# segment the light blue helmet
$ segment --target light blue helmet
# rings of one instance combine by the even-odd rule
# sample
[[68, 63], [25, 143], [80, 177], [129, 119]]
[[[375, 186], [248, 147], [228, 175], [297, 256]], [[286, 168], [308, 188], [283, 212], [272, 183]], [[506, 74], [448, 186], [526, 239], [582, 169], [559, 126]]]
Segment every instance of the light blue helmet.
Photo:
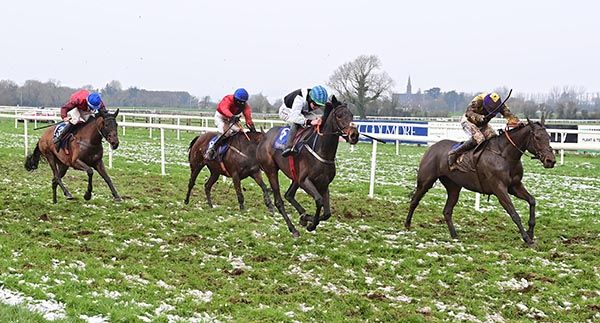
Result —
[[325, 106], [326, 103], [328, 99], [328, 94], [326, 89], [322, 86], [319, 85], [312, 88], [309, 93], [310, 98], [318, 105], [321, 106]]
[[89, 108], [94, 111], [98, 111], [100, 109], [102, 101], [99, 93], [93, 92], [94, 93], [90, 93], [87, 98], [87, 103]]

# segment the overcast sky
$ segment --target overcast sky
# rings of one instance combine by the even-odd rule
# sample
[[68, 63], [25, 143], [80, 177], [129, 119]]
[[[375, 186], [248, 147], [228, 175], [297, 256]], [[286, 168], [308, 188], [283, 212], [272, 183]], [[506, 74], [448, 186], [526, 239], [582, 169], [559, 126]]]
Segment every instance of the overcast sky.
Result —
[[251, 94], [261, 92], [273, 100], [295, 89], [325, 82], [338, 66], [363, 54], [377, 55], [382, 60], [383, 68], [396, 82], [395, 90], [404, 92], [408, 75], [413, 79], [413, 91], [439, 86], [444, 91], [453, 90], [472, 92], [505, 85], [519, 92], [545, 92], [554, 86], [570, 85], [584, 88], [589, 92], [600, 92], [600, 6], [597, 1], [363, 1], [215, 1], [114, 1], [15, 1], [4, 1], [0, 10], [1, 37], [0, 42], [0, 79], [11, 79], [20, 84], [29, 79], [44, 81], [55, 79], [68, 86], [77, 87], [88, 84], [101, 88], [112, 79], [120, 80], [125, 88], [132, 86], [149, 89], [184, 90], [197, 96], [210, 95], [216, 100], [239, 87], [246, 87]]

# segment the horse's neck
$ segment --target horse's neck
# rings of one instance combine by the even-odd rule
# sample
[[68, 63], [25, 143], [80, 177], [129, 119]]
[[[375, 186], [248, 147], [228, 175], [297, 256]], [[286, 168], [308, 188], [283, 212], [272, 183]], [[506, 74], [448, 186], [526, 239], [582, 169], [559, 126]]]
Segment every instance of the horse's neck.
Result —
[[326, 124], [325, 122], [326, 126], [320, 131], [324, 134], [321, 136], [316, 133], [317, 139], [314, 146], [315, 152], [323, 158], [327, 160], [334, 160], [337, 152], [337, 148], [339, 143], [339, 134], [333, 134], [334, 131], [332, 126]]
[[[502, 151], [502, 155], [511, 160], [520, 160], [521, 157], [526, 149], [526, 140], [527, 142], [529, 132], [524, 127], [513, 132], [503, 133], [499, 139], [500, 143], [503, 147]], [[511, 143], [507, 136], [507, 134], [516, 146], [516, 147]]]
[[101, 143], [102, 137], [99, 131], [99, 127], [97, 123], [101, 121], [97, 118], [83, 125], [79, 132], [78, 132], [80, 140], [83, 139], [88, 139], [90, 144], [96, 145]]

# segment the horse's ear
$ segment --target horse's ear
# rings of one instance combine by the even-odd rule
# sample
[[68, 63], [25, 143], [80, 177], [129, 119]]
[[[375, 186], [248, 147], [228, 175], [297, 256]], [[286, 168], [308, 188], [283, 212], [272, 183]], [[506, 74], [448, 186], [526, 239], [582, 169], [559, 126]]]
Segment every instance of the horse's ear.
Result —
[[114, 114], [115, 117], [117, 117], [119, 113], [120, 109], [118, 108]]
[[332, 95], [331, 100], [331, 104], [332, 102], [333, 106], [335, 106], [339, 105], [339, 102], [335, 95]]
[[526, 119], [529, 125], [531, 122], [530, 120], [527, 116]]

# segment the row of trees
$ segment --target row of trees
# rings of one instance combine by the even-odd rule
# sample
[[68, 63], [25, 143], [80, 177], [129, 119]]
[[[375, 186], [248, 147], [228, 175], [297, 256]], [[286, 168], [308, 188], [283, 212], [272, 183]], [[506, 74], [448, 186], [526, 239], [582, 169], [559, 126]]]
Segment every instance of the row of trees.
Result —
[[[78, 89], [62, 86], [59, 81], [51, 80], [46, 82], [42, 82], [34, 80], [27, 80], [22, 87], [10, 80], [0, 80], [0, 105], [17, 106], [45, 106], [58, 107], [62, 105], [69, 99], [70, 95]], [[103, 88], [99, 90], [102, 94], [104, 100], [112, 106], [175, 107], [183, 107], [194, 108], [198, 106], [198, 99], [186, 92], [180, 91], [150, 91], [133, 87], [123, 90], [120, 81], [112, 81]], [[98, 91], [90, 85], [81, 87], [93, 91]]]
[[[393, 81], [386, 72], [381, 69], [381, 63], [378, 57], [373, 55], [363, 55], [338, 67], [330, 77], [327, 85], [340, 95], [342, 99], [350, 103], [356, 114], [363, 118], [367, 115], [406, 116], [444, 116], [461, 114], [469, 102], [478, 93], [468, 93], [453, 91], [443, 92], [438, 86], [421, 92], [400, 94], [392, 92]], [[529, 117], [571, 118], [600, 118], [600, 94], [590, 95], [586, 94], [584, 90], [566, 86], [562, 88], [554, 87], [548, 94], [532, 96], [520, 95], [514, 95], [508, 103], [512, 110]], [[494, 90], [502, 95], [508, 93], [508, 89], [502, 88]]]
[[[445, 92], [438, 87], [412, 93], [391, 93], [394, 82], [388, 74], [382, 70], [380, 59], [374, 55], [361, 55], [354, 60], [346, 63], [337, 68], [330, 77], [327, 84], [340, 98], [348, 103], [358, 117], [364, 118], [368, 115], [387, 116], [444, 116], [461, 114], [475, 93], [466, 93], [453, 90]], [[571, 87], [554, 87], [549, 93], [541, 95], [514, 94], [509, 103], [512, 110], [528, 117], [573, 118], [600, 118], [600, 95], [589, 95], [582, 89]], [[199, 99], [183, 91], [150, 91], [133, 87], [123, 89], [120, 81], [112, 81], [100, 90], [105, 101], [114, 106], [199, 108], [203, 110], [214, 110], [216, 104], [209, 95]], [[76, 89], [63, 86], [58, 81], [52, 80], [45, 82], [29, 80], [21, 86], [10, 80], [0, 80], [0, 105], [45, 106], [61, 106]], [[250, 95], [249, 102], [255, 112], [268, 113], [276, 113], [281, 104], [281, 98], [272, 103], [261, 93]], [[503, 96], [508, 92], [507, 88], [494, 89]], [[90, 84], [82, 87], [94, 91]]]

